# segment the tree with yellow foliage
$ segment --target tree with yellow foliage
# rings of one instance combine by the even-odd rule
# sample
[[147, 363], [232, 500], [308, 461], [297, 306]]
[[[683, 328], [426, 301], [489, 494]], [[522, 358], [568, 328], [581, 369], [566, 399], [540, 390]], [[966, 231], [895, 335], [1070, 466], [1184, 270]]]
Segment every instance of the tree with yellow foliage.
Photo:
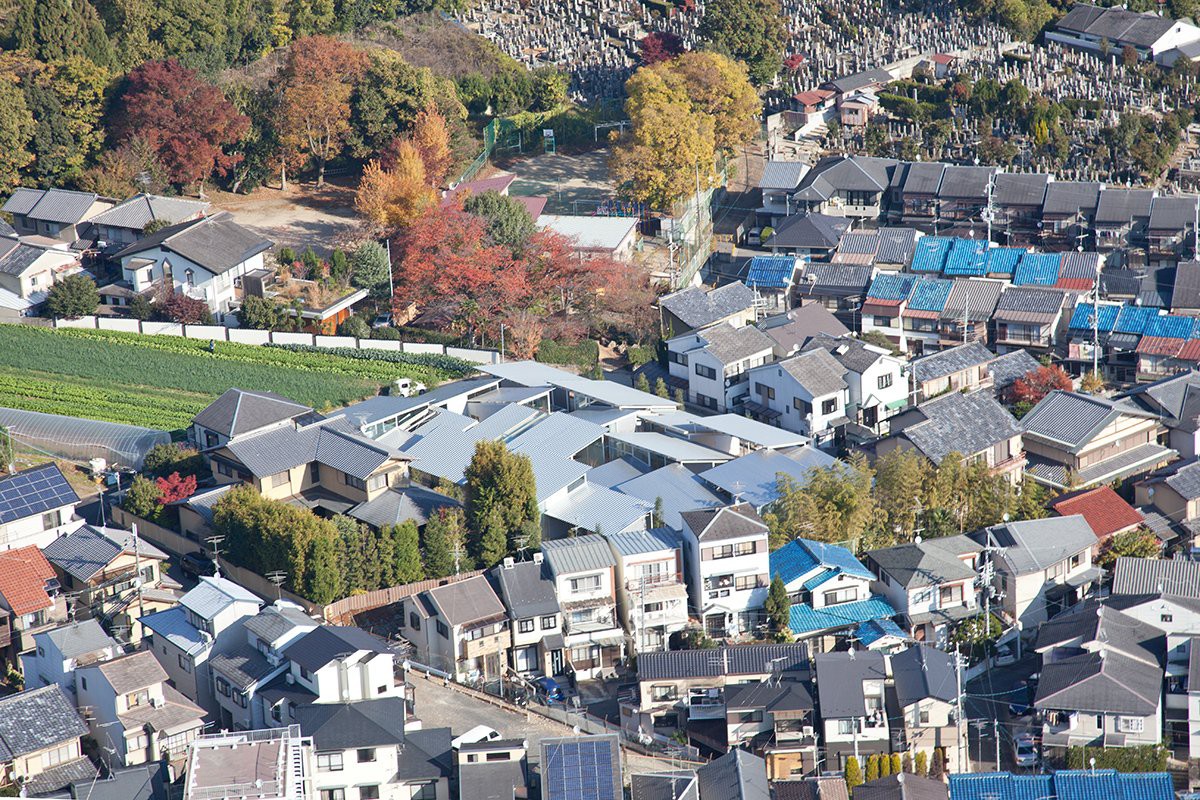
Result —
[[446, 178], [452, 162], [449, 132], [446, 119], [432, 103], [416, 115], [411, 136], [412, 143], [419, 154], [424, 167], [426, 181], [431, 185], [441, 185]]
[[427, 181], [424, 162], [416, 146], [407, 141], [401, 141], [397, 147], [390, 169], [386, 169], [377, 161], [371, 161], [363, 171], [356, 198], [356, 208], [363, 215], [382, 228], [389, 230], [406, 226], [419, 217], [436, 202], [437, 194]]

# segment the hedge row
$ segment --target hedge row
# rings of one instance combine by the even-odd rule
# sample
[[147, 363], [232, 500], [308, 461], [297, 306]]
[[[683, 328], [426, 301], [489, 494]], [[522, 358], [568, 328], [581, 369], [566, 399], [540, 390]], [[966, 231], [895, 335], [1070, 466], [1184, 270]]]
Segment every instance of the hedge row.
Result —
[[382, 362], [424, 367], [441, 371], [455, 377], [464, 377], [478, 372], [478, 365], [466, 360], [439, 354], [420, 354], [351, 348], [329, 348], [297, 344], [278, 344], [272, 343], [264, 346], [297, 352], [312, 353], [323, 353], [365, 361]]
[[549, 340], [541, 340], [535, 358], [537, 362], [559, 365], [575, 365], [585, 370], [590, 369], [598, 363], [599, 357], [599, 349], [596, 340], [586, 339], [574, 344], [565, 344]]

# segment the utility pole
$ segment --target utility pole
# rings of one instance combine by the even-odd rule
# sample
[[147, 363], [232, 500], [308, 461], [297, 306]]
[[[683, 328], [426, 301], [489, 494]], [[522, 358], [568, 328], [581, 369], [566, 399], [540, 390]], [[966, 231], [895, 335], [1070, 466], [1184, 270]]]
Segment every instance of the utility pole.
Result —
[[223, 542], [224, 536], [211, 536], [206, 538], [206, 542], [210, 547], [213, 553], [214, 571], [214, 577], [220, 577], [219, 557], [220, 553], [219, 544]]
[[1092, 351], [1092, 357], [1093, 375], [1098, 376], [1099, 343], [1098, 330], [1099, 306], [1100, 293], [1099, 278], [1098, 272], [1094, 284], [1093, 302], [1092, 305], [1092, 324], [1093, 330]]
[[[137, 591], [138, 601], [138, 616], [140, 621], [144, 613], [143, 594], [143, 579], [140, 567], [140, 560], [138, 532], [137, 523], [131, 525], [132, 533], [132, 539], [135, 563], [135, 583]], [[101, 496], [101, 506], [104, 500]]]
[[287, 573], [283, 571], [277, 570], [269, 573], [265, 576], [277, 588], [277, 600], [282, 600], [282, 591], [281, 587], [286, 577]]
[[955, 644], [955, 666], [957, 697], [956, 733], [959, 746], [956, 748], [958, 753], [958, 773], [965, 772], [963, 763], [964, 757], [963, 749], [964, 738], [963, 734], [964, 714], [963, 710], [962, 661], [959, 645]]
[[997, 772], [1001, 771], [1000, 754], [1000, 739], [998, 721], [997, 717], [993, 717], [993, 729], [995, 740], [995, 749], [996, 771]]

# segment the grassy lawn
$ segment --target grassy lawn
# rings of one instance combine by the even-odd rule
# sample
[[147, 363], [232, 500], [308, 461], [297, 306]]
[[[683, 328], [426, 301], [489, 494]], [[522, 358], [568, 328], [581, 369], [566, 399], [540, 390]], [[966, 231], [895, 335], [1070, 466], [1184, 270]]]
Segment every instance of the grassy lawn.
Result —
[[274, 392], [322, 411], [377, 394], [381, 387], [404, 375], [433, 386], [448, 377], [434, 368], [354, 359], [323, 353], [293, 352], [277, 348], [217, 342], [214, 353], [208, 352], [208, 342], [168, 336], [150, 336], [106, 331], [71, 329], [52, 330], [18, 325], [0, 325], [0, 406], [131, 424], [165, 430], [185, 428], [194, 414], [229, 387]]

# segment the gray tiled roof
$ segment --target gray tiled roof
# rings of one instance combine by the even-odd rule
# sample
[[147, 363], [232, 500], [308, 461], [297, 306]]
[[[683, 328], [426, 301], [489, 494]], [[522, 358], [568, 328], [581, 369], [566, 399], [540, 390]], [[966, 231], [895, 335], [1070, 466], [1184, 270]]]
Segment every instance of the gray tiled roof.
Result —
[[[866, 552], [866, 557], [890, 577], [905, 588], [933, 585], [948, 581], [971, 579], [975, 577], [975, 571], [958, 557], [957, 553], [959, 540], [974, 544], [964, 536], [927, 539], [919, 543], [907, 543]], [[971, 549], [978, 550], [977, 546]]]
[[1055, 25], [1057, 29], [1078, 34], [1085, 34], [1110, 41], [1115, 46], [1131, 44], [1147, 47], [1153, 44], [1174, 25], [1174, 20], [1147, 13], [1140, 13], [1120, 8], [1103, 8], [1088, 4], [1079, 3]]
[[433, 603], [447, 623], [452, 626], [466, 625], [505, 615], [507, 611], [485, 576], [479, 575], [468, 579], [451, 583], [429, 590], [425, 594]]
[[901, 434], [936, 465], [947, 455], [953, 451], [967, 457], [1021, 433], [1021, 428], [1016, 419], [988, 393], [978, 392], [967, 394], [955, 392], [921, 403], [917, 410], [925, 419], [904, 429]]
[[21, 275], [35, 263], [46, 251], [41, 248], [21, 243], [17, 245], [0, 257], [0, 273], [16, 276]]
[[1172, 295], [1172, 309], [1200, 309], [1200, 261], [1180, 262], [1177, 266], [1174, 287]]
[[1034, 648], [1041, 651], [1056, 647], [1084, 647], [1089, 650], [1096, 646], [1115, 651], [1153, 667], [1160, 667], [1165, 656], [1166, 642], [1163, 632], [1150, 624], [1093, 599], [1076, 605], [1060, 613], [1039, 627]]
[[779, 161], [767, 161], [764, 165], [762, 174], [758, 185], [764, 189], [791, 190], [798, 186], [808, 167], [807, 165], [801, 162]]
[[91, 206], [99, 199], [95, 193], [71, 191], [53, 188], [47, 190], [18, 188], [0, 210], [42, 221], [70, 224], [82, 222]]
[[616, 561], [606, 540], [601, 536], [592, 534], [571, 538], [543, 541], [542, 548], [545, 558], [555, 576], [559, 576], [576, 573], [601, 570], [615, 566]]
[[32, 753], [85, 735], [89, 731], [72, 704], [58, 684], [29, 690], [0, 699], [0, 762], [10, 762], [16, 757]]
[[[691, 771], [672, 771], [656, 773], [639, 773], [631, 775], [631, 800], [699, 800], [697, 776]], [[1200, 652], [1200, 647], [1196, 647], [1197, 652]]]
[[1159, 709], [1163, 678], [1161, 669], [1150, 669], [1143, 663], [1111, 651], [1101, 651], [1065, 658], [1043, 666], [1035, 699], [1035, 707], [1042, 709], [1149, 716]]
[[228, 213], [223, 212], [211, 216], [166, 227], [119, 251], [115, 257], [120, 259], [158, 247], [178, 254], [215, 274], [223, 274], [252, 257], [269, 249], [273, 242], [236, 223]]
[[1151, 230], [1174, 231], [1180, 231], [1193, 224], [1196, 216], [1197, 198], [1193, 196], [1161, 196], [1155, 198], [1152, 205], [1149, 226]]
[[919, 194], [936, 195], [946, 168], [946, 164], [938, 162], [921, 162], [908, 164], [902, 191], [906, 194]]
[[768, 528], [751, 505], [743, 503], [739, 505], [716, 508], [709, 508], [683, 512], [681, 516], [687, 527], [700, 542], [704, 543], [767, 534]]
[[771, 350], [775, 344], [771, 338], [756, 327], [751, 325], [735, 327], [727, 323], [718, 323], [697, 333], [707, 343], [704, 349], [713, 355], [720, 363], [728, 365]]
[[1094, 213], [1099, 202], [1101, 184], [1097, 182], [1063, 181], [1053, 181], [1048, 185], [1043, 205], [1043, 213], [1049, 215], [1070, 215], [1080, 213]]
[[900, 773], [868, 782], [854, 788], [856, 800], [947, 800], [949, 793], [946, 783], [939, 779], [933, 779], [910, 773]]
[[703, 800], [770, 800], [770, 792], [767, 778], [766, 763], [763, 759], [743, 749], [734, 748], [722, 756], [700, 767], [697, 771], [700, 794]]
[[315, 672], [328, 664], [361, 650], [377, 653], [390, 653], [384, 641], [362, 629], [350, 626], [321, 625], [292, 642], [284, 651], [285, 656], [311, 672]]
[[256, 477], [265, 477], [314, 461], [363, 480], [391, 459], [408, 459], [400, 452], [368, 439], [356, 431], [343, 419], [333, 419], [298, 428], [286, 425], [232, 441], [225, 445], [226, 449]]
[[1047, 569], [1094, 546], [1096, 542], [1095, 534], [1082, 515], [1076, 515], [1010, 522], [981, 530], [972, 534], [972, 538], [993, 546], [1006, 548], [1002, 557], [1019, 576]]
[[43, 636], [53, 642], [64, 658], [76, 658], [112, 647], [114, 652], [118, 652], [118, 643], [107, 634], [95, 619], [76, 621], [36, 635]]
[[1116, 189], [1107, 188], [1101, 191], [1095, 217], [1096, 224], [1114, 226], [1127, 225], [1141, 217], [1149, 218], [1155, 192], [1148, 190]]
[[263, 609], [260, 613], [247, 619], [243, 624], [244, 628], [268, 644], [272, 644], [297, 627], [316, 627], [317, 622], [306, 615], [301, 609], [286, 605], [273, 604]]
[[891, 656], [891, 665], [899, 706], [905, 708], [919, 701], [932, 698], [946, 702], [954, 702], [958, 695], [956, 671], [953, 657], [947, 653], [929, 645], [915, 644], [905, 650]]
[[849, 800], [849, 793], [844, 780], [841, 776], [823, 776], [814, 778], [782, 780], [774, 782], [775, 800]]
[[381, 528], [387, 525], [394, 525], [411, 520], [421, 527], [441, 509], [462, 506], [458, 500], [414, 484], [407, 487], [393, 487], [372, 500], [362, 503], [347, 511], [348, 515], [377, 528]]
[[207, 202], [177, 197], [166, 197], [157, 195], [140, 193], [96, 215], [89, 220], [94, 224], [135, 230], [139, 232], [149, 223], [155, 221], [164, 221], [171, 225], [206, 212], [209, 207]]
[[245, 690], [281, 667], [271, 665], [259, 651], [244, 644], [225, 652], [214, 654], [210, 660], [212, 668], [223, 676], [238, 690]]
[[901, 264], [906, 265], [910, 263], [915, 250], [918, 232], [914, 229], [908, 228], [891, 228], [885, 227], [878, 230], [880, 241], [876, 257], [876, 263], [883, 264]]
[[773, 663], [779, 664], [782, 671], [791, 671], [808, 667], [809, 655], [807, 645], [800, 643], [787, 644], [760, 644], [725, 646], [709, 649], [650, 652], [639, 655], [638, 674], [639, 681], [670, 680], [688, 677], [740, 676], [770, 675]]
[[[804, 270], [805, 280], [800, 283], [802, 294], [822, 294], [830, 291], [844, 294], [865, 293], [872, 279], [874, 272], [873, 267], [844, 264], [833, 264], [818, 263], [808, 265]], [[812, 280], [807, 280], [811, 276]]]
[[836, 246], [840, 238], [850, 227], [850, 222], [842, 217], [835, 217], [817, 213], [791, 215], [782, 221], [766, 244], [769, 247], [775, 247], [801, 249], [830, 250]]
[[938, 192], [938, 197], [944, 199], [986, 200], [987, 196], [987, 187], [990, 176], [997, 172], [997, 168], [988, 166], [960, 166], [950, 165], [945, 169]]
[[1041, 206], [1043, 202], [1051, 176], [1047, 174], [1021, 173], [999, 173], [995, 179], [994, 198], [996, 203], [1000, 205]]
[[941, 317], [943, 321], [961, 322], [965, 312], [969, 321], [974, 322], [987, 321], [991, 319], [1004, 289], [1004, 283], [999, 280], [969, 279], [954, 279], [953, 286], [942, 310]]
[[119, 695], [156, 685], [167, 680], [168, 676], [153, 653], [146, 649], [105, 662], [99, 663], [96, 667], [104, 676], [114, 691]]
[[818, 700], [821, 715], [824, 720], [864, 716], [866, 712], [863, 682], [869, 680], [883, 682], [886, 677], [886, 668], [883, 654], [877, 651], [860, 651], [856, 652], [832, 652], [815, 655], [813, 659], [816, 676]]
[[727, 318], [752, 307], [754, 302], [754, 292], [738, 281], [707, 291], [695, 286], [659, 298], [659, 304], [692, 328], [699, 328]]
[[1039, 368], [1041, 364], [1027, 350], [1019, 349], [996, 357], [988, 364], [988, 370], [992, 377], [995, 389], [1002, 389], [1012, 385], [1016, 380]]
[[[99, 529], [86, 524], [69, 534], [58, 537], [41, 550], [48, 560], [77, 580], [86, 583], [107, 567], [121, 554], [127, 552], [132, 553], [132, 533], [123, 530], [107, 528]], [[164, 561], [168, 559], [168, 555], [144, 539], [138, 539], [138, 553], [143, 557]]]
[[886, 354], [860, 340], [847, 336], [836, 337], [821, 333], [804, 345], [803, 352], [822, 348], [847, 370], [862, 375], [882, 357]]
[[195, 424], [229, 437], [233, 437], [309, 413], [313, 409], [293, 402], [277, 394], [266, 392], [253, 392], [232, 387], [198, 413], [193, 420]]
[[1061, 311], [1064, 299], [1063, 292], [1051, 289], [1040, 289], [1028, 287], [1008, 287], [1002, 294], [997, 304], [996, 310], [997, 316], [1005, 316], [1005, 312], [1014, 312], [1032, 314], [1040, 314], [1052, 317]]
[[786, 313], [759, 322], [758, 327], [766, 333], [785, 354], [801, 348], [815, 336], [825, 334], [836, 337], [849, 333], [849, 329], [821, 304], [816, 302], [809, 302]]
[[923, 356], [912, 361], [912, 368], [917, 382], [925, 382], [944, 377], [977, 366], [987, 364], [995, 358], [995, 354], [980, 342], [970, 342]]
[[500, 596], [514, 618], [525, 618], [559, 613], [560, 608], [554, 583], [544, 562], [523, 561], [514, 563], [511, 567], [506, 567], [502, 564], [495, 567], [489, 573], [498, 586]]
[[1114, 565], [1112, 591], [1113, 595], [1126, 595], [1165, 594], [1200, 600], [1200, 562], [1178, 559], [1150, 559], [1127, 557], [1119, 557]]
[[1022, 418], [1021, 424], [1026, 434], [1046, 440], [1054, 445], [1076, 452], [1089, 443], [1094, 436], [1122, 415], [1145, 417], [1154, 416], [1126, 400], [1116, 401], [1107, 398], [1063, 390], [1053, 390]]
[[795, 379], [814, 399], [844, 390], [848, 385], [845, 379], [846, 368], [836, 360], [831, 353], [823, 348], [815, 348], [779, 362], [776, 366], [785, 371]]
[[302, 734], [313, 738], [314, 750], [322, 752], [405, 744], [404, 720], [406, 716], [404, 699], [397, 697], [387, 697], [346, 703], [316, 703], [300, 707], [296, 713]]

